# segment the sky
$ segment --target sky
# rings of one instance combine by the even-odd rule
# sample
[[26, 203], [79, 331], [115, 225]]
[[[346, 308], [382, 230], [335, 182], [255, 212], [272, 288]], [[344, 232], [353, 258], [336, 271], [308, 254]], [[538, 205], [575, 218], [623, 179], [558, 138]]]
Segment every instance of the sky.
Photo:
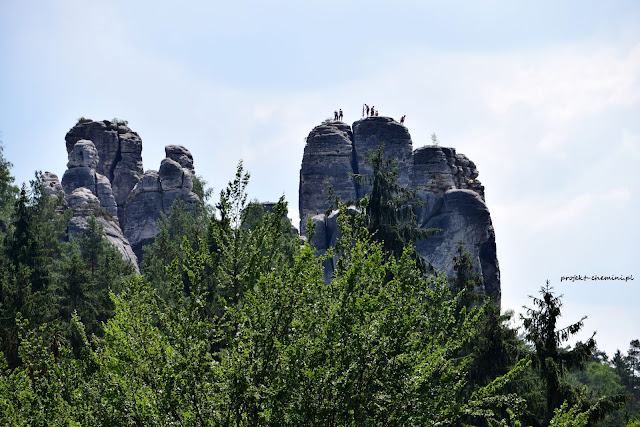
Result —
[[[586, 340], [595, 331], [598, 345], [611, 357], [617, 348], [626, 353], [630, 340], [640, 338], [640, 229], [637, 220], [640, 204], [637, 168], [640, 163], [640, 3], [636, 0], [584, 1], [321, 1], [150, 1], [0, 0], [0, 137], [17, 183], [28, 182], [37, 170], [54, 172], [61, 178], [66, 168], [65, 134], [81, 116], [97, 120], [121, 118], [142, 137], [144, 169], [158, 169], [167, 144], [182, 144], [193, 153], [195, 170], [217, 194], [234, 175], [239, 160], [250, 173], [249, 198], [273, 202], [284, 194], [297, 225], [299, 170], [307, 134], [340, 107], [348, 123], [360, 119], [363, 103], [376, 106], [381, 115], [399, 119], [403, 114], [415, 148], [429, 144], [435, 132], [441, 144], [468, 156], [477, 165], [495, 230], [501, 274], [503, 309], [521, 313], [547, 280], [563, 298], [562, 327], [588, 316], [579, 339]], [[565, 281], [562, 276], [633, 276], [633, 280]]]

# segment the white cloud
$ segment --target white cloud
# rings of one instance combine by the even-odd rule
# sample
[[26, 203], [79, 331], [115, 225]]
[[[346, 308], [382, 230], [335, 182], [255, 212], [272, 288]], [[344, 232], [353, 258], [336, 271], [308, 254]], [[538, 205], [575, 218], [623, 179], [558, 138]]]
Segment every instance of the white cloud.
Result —
[[551, 231], [578, 224], [590, 214], [590, 210], [597, 205], [615, 204], [620, 208], [631, 199], [631, 192], [628, 188], [622, 187], [603, 193], [585, 193], [575, 196], [568, 200], [564, 200], [556, 196], [553, 198], [537, 196], [529, 197], [508, 205], [497, 205], [492, 208], [492, 215], [495, 219], [508, 228], [517, 229], [528, 234], [535, 234], [545, 231]]
[[500, 73], [500, 80], [493, 82], [485, 88], [487, 103], [496, 114], [503, 114], [519, 105], [526, 105], [542, 111], [550, 123], [558, 124], [592, 115], [612, 106], [627, 106], [637, 102], [640, 96], [640, 43], [628, 51], [623, 51], [607, 46], [594, 46], [582, 45], [551, 49], [529, 55], [518, 55], [507, 59], [505, 72]]

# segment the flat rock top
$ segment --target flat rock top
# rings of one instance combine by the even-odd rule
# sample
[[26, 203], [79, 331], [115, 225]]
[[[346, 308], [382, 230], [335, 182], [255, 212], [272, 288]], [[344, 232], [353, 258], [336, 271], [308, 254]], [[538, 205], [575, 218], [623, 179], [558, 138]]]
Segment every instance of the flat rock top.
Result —
[[351, 127], [347, 124], [343, 122], [337, 121], [329, 121], [321, 124], [312, 129], [308, 137], [310, 139], [320, 136], [331, 135], [337, 135], [349, 137], [347, 136], [351, 134]]
[[406, 140], [411, 138], [407, 128], [392, 118], [391, 117], [368, 117], [354, 122], [352, 127], [354, 135], [363, 134], [373, 134], [380, 138], [390, 137], [396, 139]]
[[138, 140], [139, 138], [138, 134], [130, 129], [128, 126], [116, 124], [107, 120], [99, 121], [86, 120], [88, 121], [79, 122], [72, 128], [68, 132], [65, 137], [67, 153], [70, 153], [78, 140], [83, 139], [90, 139], [96, 135], [108, 132], [112, 132], [119, 135], [128, 134], [134, 138], [128, 138]]

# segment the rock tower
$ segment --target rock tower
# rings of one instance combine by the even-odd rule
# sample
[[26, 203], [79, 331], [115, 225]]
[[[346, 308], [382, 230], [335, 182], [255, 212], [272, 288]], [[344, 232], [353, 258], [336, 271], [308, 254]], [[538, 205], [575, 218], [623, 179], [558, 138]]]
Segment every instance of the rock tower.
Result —
[[158, 233], [157, 226], [162, 214], [169, 215], [172, 203], [177, 198], [183, 199], [192, 211], [200, 199], [192, 192], [195, 173], [192, 154], [181, 145], [170, 145], [165, 148], [166, 157], [162, 162], [158, 171], [152, 170], [143, 171], [142, 156], [142, 141], [139, 135], [124, 124], [107, 121], [80, 120], [67, 134], [65, 138], [69, 161], [61, 185], [56, 175], [49, 172], [44, 173], [44, 183], [48, 194], [56, 195], [63, 191], [66, 203], [74, 211], [69, 227], [69, 235], [76, 235], [86, 229], [88, 216], [94, 215], [104, 229], [106, 238], [119, 249], [125, 259], [131, 261], [137, 270], [141, 259], [143, 246], [153, 240]]
[[[475, 164], [462, 154], [456, 153], [455, 149], [431, 145], [414, 150], [410, 134], [405, 126], [388, 117], [368, 117], [357, 121], [352, 126], [336, 121], [326, 122], [314, 128], [307, 137], [300, 174], [299, 207], [302, 234], [308, 218], [316, 223], [315, 245], [321, 253], [334, 243], [338, 234], [335, 212], [327, 212], [331, 207], [333, 197], [337, 196], [343, 201], [353, 201], [367, 195], [370, 191], [367, 185], [354, 183], [353, 174], [370, 174], [371, 170], [366, 161], [367, 155], [383, 144], [383, 157], [397, 159], [399, 184], [414, 190], [423, 203], [417, 214], [420, 228], [439, 228], [443, 230], [434, 236], [416, 243], [417, 252], [429, 265], [448, 274], [453, 274], [452, 258], [457, 244], [461, 240], [475, 262], [477, 272], [482, 276], [484, 291], [500, 302], [500, 278], [495, 241], [495, 235], [490, 216], [484, 197], [484, 188], [477, 179], [478, 173]], [[333, 272], [330, 261], [325, 267], [327, 280]]]

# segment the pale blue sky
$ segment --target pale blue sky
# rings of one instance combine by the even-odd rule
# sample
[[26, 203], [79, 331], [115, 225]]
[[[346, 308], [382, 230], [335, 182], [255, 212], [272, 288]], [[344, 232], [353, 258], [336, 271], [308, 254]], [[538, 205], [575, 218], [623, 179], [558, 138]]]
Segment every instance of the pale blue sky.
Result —
[[[503, 308], [519, 310], [547, 279], [564, 295], [565, 324], [587, 314], [585, 330], [595, 331], [598, 344], [611, 355], [616, 348], [626, 351], [630, 339], [640, 338], [640, 288], [637, 166], [640, 162], [640, 4], [636, 1], [392, 1], [153, 2], [143, 1], [64, 1], [0, 0], [0, 133], [17, 182], [28, 181], [36, 170], [49, 170], [62, 176], [67, 160], [63, 137], [81, 115], [94, 119], [124, 118], [142, 136], [144, 169], [158, 169], [166, 144], [183, 144], [194, 154], [196, 171], [219, 191], [233, 175], [238, 160], [243, 159], [252, 176], [249, 195], [265, 202], [285, 194], [296, 217], [299, 169], [307, 133], [336, 109], [343, 108], [347, 123], [359, 119], [364, 101], [396, 119], [405, 114], [415, 148], [428, 143], [434, 131], [443, 144], [469, 156], [478, 167], [495, 226], [503, 289]], [[634, 282], [602, 282], [560, 283], [560, 276], [573, 274], [634, 275]]]

